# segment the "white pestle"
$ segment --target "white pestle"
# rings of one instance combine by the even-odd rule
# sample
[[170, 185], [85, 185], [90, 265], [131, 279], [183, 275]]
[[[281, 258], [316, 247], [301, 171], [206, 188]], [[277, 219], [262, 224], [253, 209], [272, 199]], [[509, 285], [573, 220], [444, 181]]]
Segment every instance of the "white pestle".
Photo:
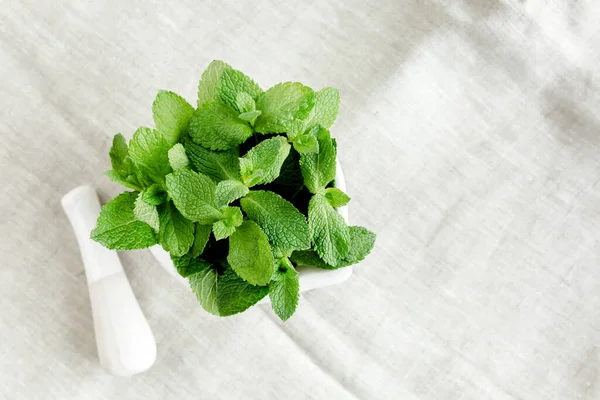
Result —
[[153, 365], [156, 358], [156, 342], [149, 325], [141, 310], [125, 274], [116, 251], [109, 250], [90, 239], [90, 233], [96, 223], [100, 210], [100, 204], [95, 190], [88, 186], [79, 186], [62, 197], [61, 204], [72, 226], [79, 245], [84, 265], [89, 290], [98, 354], [102, 366], [115, 375], [128, 376], [144, 371]]

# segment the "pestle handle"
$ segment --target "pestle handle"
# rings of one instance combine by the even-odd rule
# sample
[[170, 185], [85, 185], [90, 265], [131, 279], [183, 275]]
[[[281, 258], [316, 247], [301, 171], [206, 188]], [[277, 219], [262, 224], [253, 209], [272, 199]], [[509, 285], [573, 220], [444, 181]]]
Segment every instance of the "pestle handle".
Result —
[[125, 274], [116, 251], [109, 250], [90, 239], [90, 233], [96, 223], [100, 210], [100, 204], [95, 190], [88, 186], [79, 186], [62, 197], [61, 204], [73, 228], [80, 250], [85, 270], [89, 291], [98, 353], [100, 362], [107, 370], [116, 375], [128, 376], [147, 370], [156, 360], [156, 344], [154, 336], [141, 310]]

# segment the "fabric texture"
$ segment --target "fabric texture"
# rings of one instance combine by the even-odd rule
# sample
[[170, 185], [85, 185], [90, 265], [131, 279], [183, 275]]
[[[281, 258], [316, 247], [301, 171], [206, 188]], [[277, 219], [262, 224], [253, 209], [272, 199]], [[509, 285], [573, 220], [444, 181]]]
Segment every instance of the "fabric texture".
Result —
[[[600, 257], [600, 31], [600, 4], [595, 0], [447, 1], [202, 1], [7, 1], [0, 8], [0, 207], [3, 216], [0, 222], [0, 398], [7, 399], [495, 399], [600, 399]], [[59, 202], [65, 192], [85, 182], [96, 188], [105, 202], [122, 190], [104, 177], [112, 135], [120, 131], [129, 139], [138, 126], [152, 126], [151, 105], [158, 89], [174, 90], [194, 103], [199, 75], [212, 59], [222, 59], [256, 79], [264, 87], [292, 79], [318, 89], [328, 85], [340, 89], [343, 104], [331, 134], [337, 138], [350, 196], [350, 220], [379, 234], [375, 249], [345, 284], [302, 294], [296, 315], [282, 324], [265, 304], [241, 315], [222, 319], [203, 313], [192, 293], [166, 274], [147, 250], [120, 254], [127, 274], [158, 342], [158, 358], [151, 370], [131, 378], [112, 377], [101, 368], [97, 359], [87, 287], [77, 244]]]

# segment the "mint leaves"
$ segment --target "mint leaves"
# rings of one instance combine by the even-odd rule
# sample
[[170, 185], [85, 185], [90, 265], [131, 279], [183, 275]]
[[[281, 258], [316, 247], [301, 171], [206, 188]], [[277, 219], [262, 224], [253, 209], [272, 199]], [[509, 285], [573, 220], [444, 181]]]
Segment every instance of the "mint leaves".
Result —
[[325, 196], [327, 200], [332, 207], [341, 207], [347, 205], [350, 200], [350, 197], [338, 188], [327, 188], [325, 191]]
[[332, 265], [337, 265], [349, 251], [349, 243], [350, 239], [347, 227], [343, 219], [329, 203], [323, 194], [318, 194], [313, 196], [309, 203], [308, 213], [309, 221], [309, 231], [313, 244], [315, 250], [324, 261]]
[[144, 222], [156, 231], [160, 230], [159, 229], [159, 215], [155, 205], [150, 204], [144, 201], [143, 198], [144, 193], [139, 193], [135, 201], [134, 208], [134, 217], [139, 221]]
[[241, 207], [251, 220], [255, 221], [265, 233], [272, 245], [283, 250], [300, 250], [310, 248], [310, 240], [308, 227], [305, 216], [303, 215], [290, 203], [277, 194], [269, 191], [251, 191], [248, 195], [241, 200]]
[[221, 219], [213, 224], [213, 233], [216, 240], [220, 240], [224, 239], [228, 237], [235, 232], [237, 227], [241, 225], [243, 221], [243, 216], [241, 210], [237, 207], [225, 207], [221, 209], [222, 215]]
[[164, 250], [175, 256], [181, 256], [187, 253], [194, 242], [195, 237], [194, 232], [195, 230], [194, 223], [187, 219], [169, 202], [161, 206], [160, 216], [159, 240]]
[[113, 139], [112, 146], [109, 152], [109, 156], [111, 161], [112, 170], [106, 171], [105, 173], [111, 181], [121, 184], [126, 187], [136, 190], [142, 190], [143, 186], [143, 182], [129, 154], [128, 146], [123, 135], [121, 134], [116, 134]]
[[165, 202], [167, 198], [167, 194], [165, 190], [162, 185], [158, 184], [153, 184], [142, 191], [142, 197], [143, 201], [151, 205], [159, 205]]
[[335, 178], [336, 170], [336, 149], [330, 137], [329, 131], [318, 126], [311, 134], [315, 136], [318, 142], [319, 149], [318, 153], [309, 153], [301, 154], [300, 159], [300, 166], [304, 179], [304, 183], [311, 193], [318, 193], [320, 189], [324, 188]]
[[190, 251], [190, 256], [193, 258], [199, 257], [203, 252], [209, 240], [212, 229], [210, 225], [205, 225], [195, 224], [195, 234], [194, 241], [192, 247]]
[[275, 272], [269, 285], [269, 295], [274, 312], [284, 321], [288, 319], [294, 312], [298, 303], [300, 290], [298, 274], [291, 263], [286, 257], [279, 261]]
[[215, 191], [215, 199], [217, 206], [222, 207], [226, 206], [232, 202], [246, 195], [249, 191], [248, 187], [241, 182], [233, 179], [220, 181], [217, 185]]
[[241, 180], [246, 186], [251, 187], [256, 185], [269, 183], [275, 180], [279, 176], [281, 168], [290, 151], [291, 147], [284, 137], [278, 136], [266, 140], [254, 147], [245, 155], [240, 160]]
[[207, 149], [195, 143], [187, 141], [185, 145], [186, 153], [191, 163], [194, 170], [208, 176], [216, 182], [229, 179], [238, 180], [240, 177], [240, 170], [238, 157], [238, 153], [234, 150], [214, 152]]
[[266, 285], [270, 280], [273, 272], [274, 264], [273, 255], [266, 235], [257, 224], [251, 221], [244, 221], [241, 225], [231, 236], [229, 240], [229, 253], [227, 260], [233, 270], [244, 280], [253, 285]]
[[257, 118], [262, 113], [260, 110], [256, 110], [256, 104], [254, 98], [245, 92], [238, 92], [236, 99], [236, 106], [240, 113], [239, 118], [250, 123], [251, 126], [254, 126]]
[[320, 126], [324, 128], [329, 129], [334, 122], [337, 116], [340, 102], [340, 96], [338, 90], [333, 88], [325, 88], [315, 93], [314, 106], [309, 113], [303, 124], [304, 130], [309, 130], [317, 126]]
[[170, 166], [174, 171], [179, 169], [183, 169], [188, 167], [190, 163], [185, 151], [185, 149], [181, 143], [177, 143], [176, 145], [171, 148], [168, 152], [168, 157]]
[[124, 137], [122, 134], [116, 134], [113, 139], [112, 146], [109, 152], [110, 162], [111, 160], [111, 165], [114, 171], [119, 172], [125, 173], [129, 172], [130, 173], [134, 172], [132, 169], [131, 161], [128, 157], [128, 146]]
[[160, 91], [157, 96], [152, 106], [154, 123], [158, 131], [160, 131], [170, 145], [177, 143], [181, 134], [186, 130], [195, 109], [184, 99], [180, 96], [170, 91]]
[[188, 132], [193, 141], [203, 146], [212, 150], [228, 150], [244, 142], [252, 135], [253, 131], [249, 124], [238, 117], [239, 113], [235, 110], [225, 104], [218, 102], [210, 102], [205, 104], [195, 112], [191, 120], [188, 128]]
[[361, 261], [370, 253], [374, 246], [376, 238], [375, 234], [364, 227], [356, 226], [349, 226], [350, 246], [348, 254], [344, 257], [343, 264], [347, 265], [351, 265]]
[[166, 186], [168, 194], [173, 200], [178, 210], [189, 220], [203, 224], [211, 224], [221, 218], [221, 213], [216, 207], [214, 199], [214, 195], [216, 186], [212, 180], [204, 175], [190, 170], [182, 169], [170, 174], [166, 177]]
[[215, 315], [220, 315], [217, 302], [217, 287], [218, 275], [217, 270], [212, 268], [208, 263], [201, 263], [201, 270], [188, 276], [189, 283], [192, 290], [202, 307], [208, 312]]
[[350, 238], [346, 224], [341, 215], [337, 213], [334, 207], [339, 207], [347, 204], [350, 199], [347, 195], [337, 188], [327, 188], [330, 182], [334, 180], [336, 172], [336, 146], [327, 129], [317, 126], [311, 130], [310, 134], [316, 137], [319, 149], [318, 153], [306, 153], [300, 154], [300, 168], [307, 188], [313, 195], [309, 202], [308, 213], [309, 233], [315, 250], [322, 259], [328, 264], [336, 266], [342, 262], [350, 250], [349, 244]]
[[235, 105], [237, 109], [240, 113], [248, 113], [256, 110], [256, 106], [254, 98], [251, 95], [244, 91], [239, 91], [236, 95], [235, 101]]
[[286, 82], [275, 85], [259, 96], [257, 101], [256, 108], [261, 111], [261, 115], [257, 119], [255, 127], [256, 132], [263, 133], [284, 133], [290, 130], [295, 120], [302, 120], [306, 119], [314, 105], [314, 99], [315, 95], [312, 89], [297, 82]]
[[349, 238], [349, 251], [339, 264], [335, 265], [331, 265], [321, 259], [317, 253], [313, 250], [294, 251], [291, 255], [290, 259], [297, 265], [305, 265], [312, 266], [323, 269], [337, 269], [351, 265], [361, 261], [370, 253], [375, 243], [376, 235], [365, 228], [358, 226], [348, 226]]
[[188, 279], [192, 291], [203, 308], [214, 315], [227, 316], [243, 312], [269, 294], [273, 311], [284, 321], [294, 313], [299, 302], [300, 280], [296, 267], [302, 265], [331, 270], [345, 267], [362, 261], [374, 248], [375, 234], [362, 227], [348, 225], [336, 209], [348, 205], [350, 197], [333, 184], [336, 174], [336, 144], [329, 131], [339, 111], [340, 95], [335, 88], [326, 88], [316, 91], [298, 82], [280, 83], [264, 91], [250, 77], [221, 61], [213, 61], [204, 72], [198, 85], [197, 108], [172, 91], [160, 91], [151, 105], [155, 128], [140, 127], [128, 142], [122, 134], [115, 135], [109, 153], [111, 169], [105, 173], [111, 180], [130, 189], [104, 204], [91, 238], [112, 250], [139, 249], [159, 244], [169, 253], [179, 274]]
[[208, 102], [217, 100], [218, 96], [218, 89], [220, 85], [220, 79], [225, 71], [232, 68], [227, 64], [218, 60], [214, 60], [209, 65], [202, 75], [198, 87], [198, 99], [197, 104], [198, 108]]
[[168, 158], [168, 152], [171, 146], [163, 134], [157, 130], [143, 127], [140, 127], [134, 134], [129, 144], [129, 156], [133, 161], [139, 171], [140, 176], [144, 176], [147, 181], [160, 183], [164, 182], [164, 178], [171, 170]]
[[230, 316], [244, 311], [265, 297], [269, 292], [268, 286], [255, 286], [244, 280], [231, 269], [227, 269], [217, 280], [217, 307], [220, 316]]
[[[230, 68], [223, 71], [223, 72], [220, 78], [218, 92], [222, 101], [233, 108], [240, 113], [254, 110], [254, 107], [242, 108], [238, 107], [255, 102], [254, 101], [263, 90], [250, 78], [241, 72]], [[241, 104], [237, 103], [240, 99]]]
[[154, 231], [149, 225], [136, 219], [134, 215], [134, 204], [139, 194], [135, 192], [124, 192], [104, 205], [102, 209], [95, 228], [91, 231], [91, 238], [101, 244], [110, 249], [119, 250], [126, 250], [141, 249], [149, 247], [157, 243]]

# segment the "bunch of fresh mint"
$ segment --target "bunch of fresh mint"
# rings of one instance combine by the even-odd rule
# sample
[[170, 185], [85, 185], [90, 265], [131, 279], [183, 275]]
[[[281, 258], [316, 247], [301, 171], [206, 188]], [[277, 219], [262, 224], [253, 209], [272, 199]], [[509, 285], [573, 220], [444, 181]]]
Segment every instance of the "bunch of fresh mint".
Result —
[[113, 181], [133, 190], [124, 192], [104, 205], [91, 238], [110, 249], [126, 250], [147, 248], [158, 243], [169, 253], [179, 273], [188, 279], [192, 290], [205, 310], [215, 315], [228, 316], [244, 311], [268, 294], [274, 311], [284, 321], [295, 312], [299, 297], [298, 265], [308, 265], [325, 269], [335, 269], [351, 265], [363, 259], [372, 249], [376, 236], [365, 228], [347, 225], [336, 209], [347, 204], [350, 198], [334, 185], [336, 170], [336, 143], [328, 131], [337, 116], [340, 99], [337, 89], [325, 88], [317, 92], [297, 82], [280, 83], [264, 91], [250, 78], [221, 61], [213, 61], [202, 75], [198, 88], [198, 101], [196, 109], [176, 93], [165, 91], [159, 92], [152, 106], [156, 129], [142, 127], [137, 130], [128, 144], [120, 133], [115, 136], [109, 153], [112, 167], [106, 174]]

